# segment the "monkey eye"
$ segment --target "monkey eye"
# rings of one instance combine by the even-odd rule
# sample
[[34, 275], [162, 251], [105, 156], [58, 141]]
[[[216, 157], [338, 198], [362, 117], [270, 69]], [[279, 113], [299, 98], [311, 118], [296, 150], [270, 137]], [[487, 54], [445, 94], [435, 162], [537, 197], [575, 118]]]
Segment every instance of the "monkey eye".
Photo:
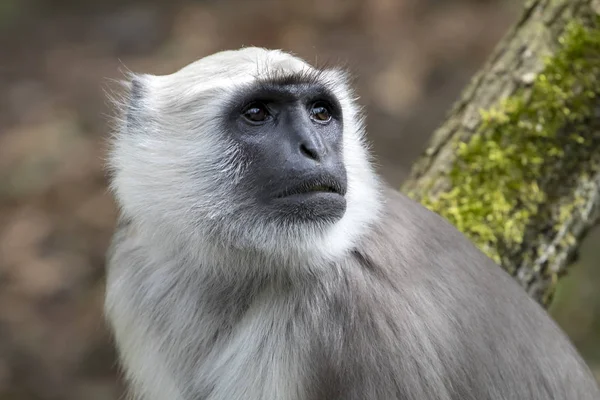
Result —
[[254, 123], [258, 123], [266, 121], [270, 115], [265, 105], [258, 102], [254, 102], [244, 109], [243, 115], [247, 120]]
[[314, 103], [310, 112], [311, 118], [315, 121], [321, 123], [325, 123], [331, 120], [331, 113], [328, 104], [322, 101], [317, 101], [319, 102]]

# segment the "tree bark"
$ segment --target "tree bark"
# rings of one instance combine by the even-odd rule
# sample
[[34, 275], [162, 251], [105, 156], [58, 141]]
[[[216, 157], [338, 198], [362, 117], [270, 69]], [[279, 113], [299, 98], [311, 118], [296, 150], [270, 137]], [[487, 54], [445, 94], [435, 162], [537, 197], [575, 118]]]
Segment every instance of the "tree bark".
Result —
[[576, 256], [579, 243], [600, 217], [600, 0], [538, 0], [528, 2], [520, 18], [498, 46], [484, 67], [473, 79], [449, 113], [445, 122], [434, 133], [427, 148], [415, 165], [402, 190], [446, 218], [517, 279], [535, 299], [545, 306], [550, 303], [556, 282]]

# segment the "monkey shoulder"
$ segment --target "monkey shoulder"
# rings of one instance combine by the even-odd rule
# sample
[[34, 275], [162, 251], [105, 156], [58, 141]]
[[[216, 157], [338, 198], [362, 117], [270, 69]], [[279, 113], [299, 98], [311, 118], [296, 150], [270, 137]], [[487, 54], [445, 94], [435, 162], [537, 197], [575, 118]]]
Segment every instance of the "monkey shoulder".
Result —
[[389, 266], [391, 273], [414, 275], [424, 275], [438, 274], [451, 275], [465, 279], [492, 279], [504, 275], [496, 264], [486, 256], [468, 239], [444, 218], [401, 193], [389, 187], [384, 188], [384, 207], [380, 217], [360, 246], [360, 250], [379, 265]]

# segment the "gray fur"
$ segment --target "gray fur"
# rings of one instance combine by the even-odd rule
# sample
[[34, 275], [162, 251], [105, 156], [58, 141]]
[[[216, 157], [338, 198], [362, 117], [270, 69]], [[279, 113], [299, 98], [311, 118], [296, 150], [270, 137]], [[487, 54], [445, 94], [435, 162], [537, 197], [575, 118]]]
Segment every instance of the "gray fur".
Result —
[[[197, 120], [199, 133], [189, 134], [164, 128], [174, 103], [163, 97], [196, 89], [181, 87], [177, 78], [163, 84], [139, 77], [136, 104], [151, 116], [145, 126], [142, 119], [124, 118], [123, 131], [117, 132], [112, 155], [113, 188], [123, 213], [108, 256], [107, 315], [133, 395], [139, 400], [426, 400], [600, 400], [597, 383], [577, 352], [550, 317], [512, 279], [445, 220], [380, 182], [370, 168], [353, 99], [341, 75], [332, 75], [345, 113], [346, 156], [350, 185], [347, 215], [338, 224], [345, 229], [318, 226], [296, 229], [282, 225], [280, 234], [253, 218], [243, 219], [228, 212], [241, 197], [233, 191], [252, 165], [234, 165], [235, 145], [221, 144], [222, 153], [211, 155], [223, 134], [215, 127], [206, 138], [207, 121]], [[283, 53], [250, 48], [212, 59], [230, 65], [252, 58], [251, 63], [268, 67], [280, 63], [286, 71], [304, 63]], [[199, 181], [194, 189], [177, 185], [194, 185], [179, 158], [171, 160], [190, 140], [206, 147], [198, 170], [222, 185]], [[188, 118], [206, 118], [215, 95], [196, 91], [197, 106]], [[152, 181], [142, 181], [154, 174], [165, 192], [156, 194]], [[196, 71], [217, 72], [210, 63], [199, 64]], [[197, 201], [197, 207], [179, 210], [184, 201]], [[230, 217], [233, 226], [221, 231], [218, 226]], [[234, 90], [228, 78], [217, 87]], [[214, 209], [206, 196], [225, 210]], [[143, 153], [159, 141], [154, 152]], [[165, 171], [160, 168], [176, 168], [178, 173]], [[253, 235], [235, 233], [244, 228]]]

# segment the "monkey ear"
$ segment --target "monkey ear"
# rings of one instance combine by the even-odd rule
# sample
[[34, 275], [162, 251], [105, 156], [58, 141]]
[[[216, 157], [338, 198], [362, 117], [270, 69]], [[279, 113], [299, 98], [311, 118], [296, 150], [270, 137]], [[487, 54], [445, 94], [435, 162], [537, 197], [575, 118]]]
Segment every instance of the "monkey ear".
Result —
[[103, 88], [106, 98], [114, 113], [111, 119], [114, 134], [124, 134], [129, 131], [139, 129], [142, 125], [142, 115], [147, 113], [144, 110], [146, 107], [148, 92], [146, 75], [138, 75], [130, 71], [126, 71], [123, 78], [119, 79], [108, 79], [110, 86], [108, 85]]
[[128, 130], [133, 129], [140, 125], [141, 115], [143, 112], [143, 101], [145, 94], [145, 87], [141, 76], [130, 74], [129, 76], [129, 80], [124, 82], [125, 85], [128, 92], [124, 106], [123, 114]]

